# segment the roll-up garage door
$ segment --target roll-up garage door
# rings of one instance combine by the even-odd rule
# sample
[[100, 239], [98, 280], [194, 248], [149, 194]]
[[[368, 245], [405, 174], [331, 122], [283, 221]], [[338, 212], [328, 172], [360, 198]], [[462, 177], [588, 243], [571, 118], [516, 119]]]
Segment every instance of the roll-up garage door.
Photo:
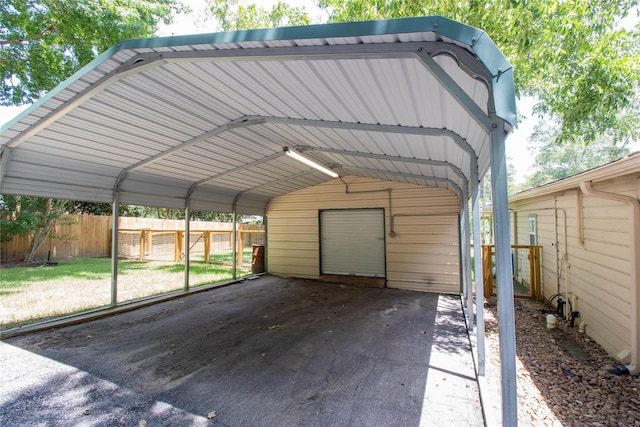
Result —
[[348, 209], [346, 210], [325, 210], [320, 212], [321, 260], [321, 274], [346, 275], [372, 277], [385, 277], [385, 250], [384, 209]]

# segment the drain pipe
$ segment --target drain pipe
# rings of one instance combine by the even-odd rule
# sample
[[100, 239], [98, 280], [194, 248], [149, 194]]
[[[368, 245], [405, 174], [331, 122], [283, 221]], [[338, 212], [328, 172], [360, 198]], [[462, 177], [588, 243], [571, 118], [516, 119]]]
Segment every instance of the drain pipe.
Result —
[[630, 262], [631, 266], [630, 277], [631, 281], [630, 286], [631, 308], [631, 363], [626, 368], [630, 374], [635, 375], [640, 373], [640, 319], [638, 311], [640, 307], [640, 293], [638, 289], [638, 281], [640, 277], [640, 261], [638, 258], [640, 254], [640, 202], [634, 197], [613, 193], [605, 192], [592, 189], [590, 181], [580, 182], [580, 189], [585, 195], [616, 201], [627, 204], [631, 208], [630, 223], [630, 227], [632, 235], [632, 239], [630, 243]]
[[583, 207], [582, 198], [583, 192], [579, 190], [576, 193], [576, 217], [577, 239], [578, 243], [581, 248], [585, 248], [585, 244], [584, 237], [582, 207]]

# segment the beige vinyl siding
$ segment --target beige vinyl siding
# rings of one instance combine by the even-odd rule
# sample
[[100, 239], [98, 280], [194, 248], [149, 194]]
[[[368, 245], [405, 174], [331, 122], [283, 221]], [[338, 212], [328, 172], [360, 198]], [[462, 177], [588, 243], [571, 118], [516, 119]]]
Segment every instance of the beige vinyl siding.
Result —
[[[458, 221], [459, 202], [456, 196], [448, 190], [348, 176], [343, 178], [349, 185], [350, 194], [346, 194], [346, 186], [338, 179], [272, 199], [267, 208], [268, 228], [268, 272], [285, 277], [318, 278], [320, 274], [319, 229], [319, 211], [331, 209], [383, 208], [385, 217], [387, 286], [395, 288], [447, 293], [460, 293], [460, 275]], [[391, 238], [391, 213], [396, 236]], [[385, 189], [391, 189], [391, 211], [389, 207], [389, 192]]]
[[[566, 282], [572, 297], [573, 309], [581, 312], [577, 322], [586, 322], [588, 334], [611, 354], [615, 355], [630, 345], [631, 310], [630, 297], [630, 246], [629, 221], [630, 209], [626, 204], [596, 197], [582, 196], [582, 229], [584, 246], [580, 245], [577, 215], [577, 199], [578, 189], [513, 202], [511, 208], [516, 210], [518, 217], [518, 241], [525, 241], [527, 230], [520, 222], [526, 222], [527, 211], [533, 209], [538, 216], [538, 243], [543, 246], [543, 279], [546, 299], [557, 293], [558, 282], [554, 282], [554, 269], [558, 269], [560, 292], [564, 294]], [[602, 184], [594, 184], [594, 189], [637, 197], [638, 184], [636, 179], [614, 179]], [[560, 208], [567, 213], [566, 235], [568, 254], [568, 270], [563, 261], [565, 238], [564, 216]], [[555, 211], [540, 209], [544, 207], [552, 207], [557, 206], [557, 227], [553, 226]], [[541, 219], [545, 225], [541, 230]]]
[[387, 270], [389, 287], [414, 290], [423, 290], [427, 289], [432, 292], [451, 293], [460, 293], [460, 278], [458, 224], [458, 216], [449, 214], [438, 214], [431, 216], [420, 217], [408, 216], [396, 216], [395, 221], [396, 238], [387, 238]]

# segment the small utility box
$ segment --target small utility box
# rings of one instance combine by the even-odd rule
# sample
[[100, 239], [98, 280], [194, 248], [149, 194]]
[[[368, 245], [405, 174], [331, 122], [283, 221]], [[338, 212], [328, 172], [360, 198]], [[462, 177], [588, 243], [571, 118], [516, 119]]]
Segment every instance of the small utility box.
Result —
[[252, 274], [263, 273], [265, 270], [265, 262], [264, 249], [264, 245], [253, 245], [252, 258]]

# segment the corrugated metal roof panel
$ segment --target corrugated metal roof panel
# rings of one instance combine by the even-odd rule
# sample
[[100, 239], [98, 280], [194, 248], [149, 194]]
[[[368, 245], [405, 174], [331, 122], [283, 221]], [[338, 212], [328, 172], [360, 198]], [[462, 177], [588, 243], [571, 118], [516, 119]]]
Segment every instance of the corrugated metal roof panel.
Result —
[[[309, 147], [302, 154], [341, 173], [458, 190], [471, 178], [476, 156], [481, 174], [489, 167], [489, 143], [486, 121], [476, 120], [470, 110], [488, 114], [490, 101], [510, 115], [509, 100], [496, 100], [492, 92], [498, 85], [502, 95], [509, 92], [509, 81], [497, 83], [488, 70], [496, 68], [496, 64], [482, 65], [489, 60], [505, 64], [490, 44], [482, 44], [483, 53], [477, 56], [471, 39], [482, 32], [441, 18], [416, 18], [368, 23], [360, 23], [125, 41], [110, 49], [1, 130], [2, 155], [12, 157], [0, 173], [2, 192], [24, 191], [30, 185], [29, 195], [42, 189], [43, 195], [65, 197], [72, 194], [103, 202], [105, 191], [121, 191], [123, 203], [182, 206], [190, 193], [195, 204], [229, 211], [236, 196], [244, 208], [261, 210], [272, 197], [332, 179], [283, 155], [283, 148]], [[435, 65], [420, 58], [419, 52], [431, 52]], [[442, 69], [452, 83], [443, 82], [434, 67]], [[101, 188], [81, 191], [84, 182]], [[457, 90], [466, 94], [460, 99], [453, 95]]]

